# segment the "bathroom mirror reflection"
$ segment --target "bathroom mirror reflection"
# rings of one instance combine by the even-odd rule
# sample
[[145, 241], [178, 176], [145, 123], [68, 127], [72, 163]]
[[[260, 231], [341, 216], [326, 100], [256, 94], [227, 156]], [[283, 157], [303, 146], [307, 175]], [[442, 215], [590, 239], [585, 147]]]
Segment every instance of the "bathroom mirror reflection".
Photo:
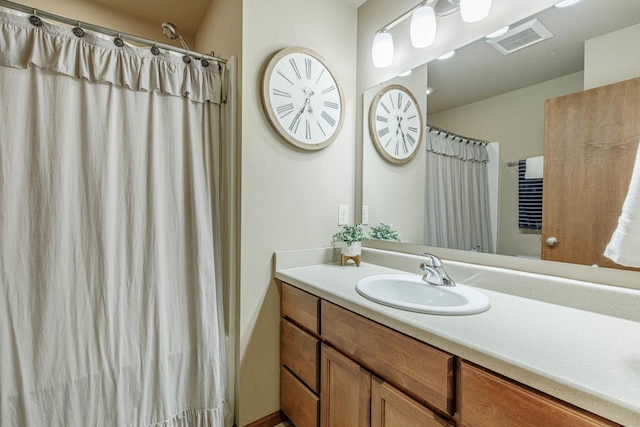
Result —
[[[552, 33], [553, 37], [506, 55], [500, 52], [482, 39], [461, 48], [448, 60], [436, 60], [416, 68], [409, 76], [395, 78], [367, 90], [363, 94], [363, 206], [368, 206], [368, 224], [391, 223], [399, 232], [402, 243], [431, 244], [425, 240], [427, 175], [425, 154], [426, 132], [418, 155], [407, 165], [399, 166], [388, 163], [377, 154], [369, 136], [367, 117], [370, 103], [377, 92], [389, 84], [400, 84], [409, 88], [419, 100], [427, 123], [463, 136], [497, 143], [488, 145], [488, 169], [490, 220], [489, 230], [491, 242], [482, 251], [507, 255], [540, 258], [544, 241], [541, 230], [520, 229], [518, 221], [518, 166], [509, 166], [526, 159], [542, 155], [545, 135], [545, 100], [640, 76], [640, 60], [635, 53], [640, 36], [640, 3], [636, 0], [584, 0], [567, 8], [552, 7], [534, 16], [511, 24], [510, 30], [526, 24], [528, 32], [537, 31], [540, 23]], [[434, 91], [427, 97], [425, 93], [428, 86]], [[584, 187], [584, 181], [577, 180], [576, 185]], [[532, 30], [530, 24], [535, 18], [537, 23]]]

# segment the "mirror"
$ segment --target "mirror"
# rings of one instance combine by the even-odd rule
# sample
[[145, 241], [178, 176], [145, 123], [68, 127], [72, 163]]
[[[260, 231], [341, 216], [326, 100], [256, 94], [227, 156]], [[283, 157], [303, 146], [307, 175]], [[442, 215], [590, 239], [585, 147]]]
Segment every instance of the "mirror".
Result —
[[[602, 47], [609, 45], [617, 49], [626, 43], [634, 47], [640, 39], [640, 3], [636, 0], [584, 0], [576, 5], [565, 8], [552, 7], [534, 16], [512, 24], [511, 29], [535, 18], [551, 31], [554, 37], [505, 56], [481, 39], [458, 50], [453, 58], [418, 66], [408, 77], [397, 77], [363, 92], [363, 206], [368, 206], [368, 224], [391, 223], [399, 231], [401, 242], [424, 245], [425, 185], [425, 154], [424, 149], [408, 165], [396, 166], [384, 161], [376, 152], [371, 142], [366, 118], [371, 100], [378, 91], [389, 84], [400, 84], [409, 88], [419, 100], [424, 98], [426, 123], [472, 138], [496, 142], [489, 174], [496, 180], [491, 184], [494, 216], [492, 220], [495, 254], [540, 258], [541, 235], [534, 231], [518, 229], [518, 168], [506, 164], [542, 154], [544, 138], [544, 100], [553, 98], [614, 82], [640, 76], [640, 62], [627, 66], [620, 66], [626, 59]], [[612, 40], [611, 33], [627, 28], [626, 37]], [[428, 85], [435, 91], [426, 98], [425, 91]], [[591, 54], [595, 48], [599, 54]]]

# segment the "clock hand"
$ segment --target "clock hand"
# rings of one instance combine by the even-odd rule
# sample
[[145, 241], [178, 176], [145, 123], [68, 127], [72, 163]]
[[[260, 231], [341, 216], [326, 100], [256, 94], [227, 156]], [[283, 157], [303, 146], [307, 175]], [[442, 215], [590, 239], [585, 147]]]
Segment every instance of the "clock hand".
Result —
[[297, 122], [299, 121], [300, 117], [303, 113], [309, 104], [310, 100], [307, 98], [304, 103], [302, 107], [298, 112], [291, 123], [288, 129], [294, 132], [296, 131], [293, 129], [297, 129]]

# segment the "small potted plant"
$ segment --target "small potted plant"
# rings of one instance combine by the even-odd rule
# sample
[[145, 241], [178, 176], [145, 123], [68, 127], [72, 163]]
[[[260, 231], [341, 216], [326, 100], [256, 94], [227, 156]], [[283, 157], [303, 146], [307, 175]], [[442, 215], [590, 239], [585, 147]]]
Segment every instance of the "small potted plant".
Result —
[[361, 255], [361, 241], [368, 240], [368, 236], [363, 228], [362, 224], [357, 224], [353, 225], [349, 225], [341, 226], [340, 231], [333, 235], [333, 243], [341, 243], [341, 254], [349, 256]]
[[394, 229], [392, 224], [381, 223], [377, 225], [370, 227], [370, 234], [372, 239], [394, 241], [399, 241], [399, 233]]

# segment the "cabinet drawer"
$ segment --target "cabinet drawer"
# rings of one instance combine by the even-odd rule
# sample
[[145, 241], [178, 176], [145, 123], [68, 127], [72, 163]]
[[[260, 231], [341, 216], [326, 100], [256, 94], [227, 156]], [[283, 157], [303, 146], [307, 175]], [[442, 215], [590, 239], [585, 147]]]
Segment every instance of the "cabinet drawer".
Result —
[[307, 388], [285, 368], [281, 367], [280, 403], [281, 409], [296, 427], [318, 427], [319, 402], [319, 398]]
[[434, 348], [325, 301], [322, 301], [321, 308], [323, 338], [364, 366], [413, 397], [421, 403], [429, 405], [449, 414], [453, 415], [455, 409], [453, 369], [454, 365], [454, 356]]
[[315, 334], [319, 334], [318, 310], [319, 308], [319, 298], [306, 292], [282, 282], [281, 311], [282, 316], [290, 319], [299, 325]]
[[570, 405], [484, 370], [462, 361], [460, 372], [460, 419], [463, 426], [481, 427], [486, 426], [494, 427], [523, 425], [535, 427], [555, 426], [554, 427], [616, 426], [618, 425]]
[[287, 367], [314, 391], [318, 394], [318, 359], [319, 341], [315, 337], [304, 331], [285, 319], [281, 320], [281, 363]]

